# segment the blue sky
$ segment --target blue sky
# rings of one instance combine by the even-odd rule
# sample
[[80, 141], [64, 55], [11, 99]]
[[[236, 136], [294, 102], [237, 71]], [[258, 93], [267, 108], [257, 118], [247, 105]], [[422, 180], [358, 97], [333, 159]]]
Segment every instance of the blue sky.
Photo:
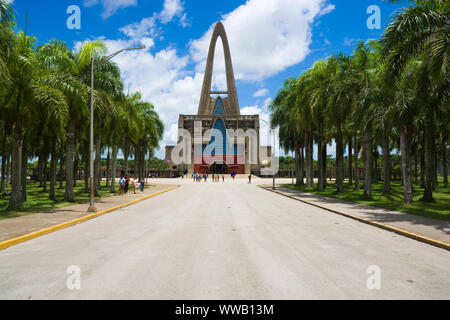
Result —
[[[126, 53], [116, 57], [114, 61], [119, 64], [126, 87], [132, 91], [141, 90], [145, 99], [154, 104], [166, 126], [165, 136], [157, 155], [163, 158], [165, 145], [176, 143], [178, 114], [196, 114], [199, 100], [207, 51], [213, 26], [216, 21], [223, 21], [228, 35], [237, 83], [238, 97], [243, 114], [260, 114], [262, 119], [268, 120], [267, 106], [287, 77], [296, 77], [316, 61], [338, 52], [351, 53], [356, 41], [380, 37], [393, 12], [406, 4], [387, 4], [379, 0], [250, 0], [246, 1], [230, 0], [223, 1], [157, 0], [14, 0], [13, 5], [17, 16], [19, 29], [24, 29], [28, 9], [28, 23], [27, 32], [37, 37], [40, 44], [55, 38], [61, 40], [76, 49], [84, 40], [103, 39], [112, 53], [128, 46], [146, 44], [147, 50]], [[214, 86], [218, 89], [225, 89], [224, 65], [220, 42], [218, 42], [214, 72]], [[81, 10], [81, 30], [68, 30], [66, 23], [69, 16], [66, 12], [69, 5], [77, 5]], [[377, 5], [381, 10], [381, 29], [370, 30], [366, 23], [370, 15], [366, 11], [370, 5]], [[266, 135], [263, 130], [260, 137], [264, 144]], [[330, 154], [334, 151], [334, 146], [330, 146]]]

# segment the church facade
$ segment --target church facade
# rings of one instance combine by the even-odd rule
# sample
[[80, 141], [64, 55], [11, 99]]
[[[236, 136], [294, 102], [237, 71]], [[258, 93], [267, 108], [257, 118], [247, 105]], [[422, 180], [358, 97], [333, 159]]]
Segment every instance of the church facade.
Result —
[[[197, 116], [180, 114], [178, 122], [179, 136], [178, 145], [184, 144], [185, 146], [180, 155], [185, 159], [184, 163], [173, 165], [179, 173], [221, 173], [228, 174], [232, 173], [241, 174], [259, 173], [262, 161], [268, 158], [261, 159], [260, 149], [271, 150], [267, 147], [260, 148], [260, 122], [259, 115], [241, 115], [237, 93], [231, 56], [228, 40], [223, 24], [219, 21], [214, 29], [209, 49]], [[222, 39], [225, 60], [227, 91], [212, 91], [212, 77], [216, 44], [219, 37]], [[166, 149], [166, 161], [172, 164], [174, 147], [169, 145]]]

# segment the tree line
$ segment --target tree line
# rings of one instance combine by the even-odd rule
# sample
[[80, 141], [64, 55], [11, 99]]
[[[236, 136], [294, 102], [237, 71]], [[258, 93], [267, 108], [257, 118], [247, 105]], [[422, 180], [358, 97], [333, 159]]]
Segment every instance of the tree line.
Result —
[[111, 149], [110, 186], [111, 192], [115, 192], [115, 174], [117, 166], [117, 156], [120, 148], [124, 155], [124, 170], [126, 175], [129, 169], [128, 158], [134, 155], [134, 170], [140, 177], [144, 177], [144, 165], [146, 156], [157, 148], [163, 134], [164, 127], [153, 105], [143, 100], [142, 96], [139, 92], [125, 94], [119, 68], [114, 62], [101, 60], [107, 52], [106, 44], [101, 41], [84, 42], [78, 50], [71, 49], [64, 42], [55, 40], [38, 46], [36, 38], [16, 29], [14, 12], [5, 0], [0, 0], [0, 143], [2, 163], [1, 168], [1, 192], [5, 192], [7, 163], [10, 162], [11, 180], [10, 209], [20, 208], [27, 198], [27, 167], [29, 159], [38, 159], [38, 175], [45, 191], [47, 187], [47, 176], [50, 176], [49, 199], [56, 201], [55, 192], [57, 176], [65, 180], [65, 201], [74, 201], [75, 174], [81, 162], [85, 165], [85, 189], [88, 193], [89, 151], [90, 96], [91, 62], [93, 57], [97, 63], [95, 71], [94, 96], [95, 149], [94, 184], [95, 194], [99, 195], [101, 155], [106, 149], [109, 155]]
[[[438, 183], [438, 162], [443, 166], [443, 185], [448, 188], [448, 158], [450, 110], [449, 105], [450, 75], [450, 2], [439, 0], [409, 1], [409, 5], [394, 14], [381, 39], [358, 44], [351, 55], [337, 54], [317, 62], [297, 78], [287, 79], [270, 106], [272, 127], [279, 126], [280, 144], [285, 150], [295, 152], [297, 184], [312, 187], [314, 183], [313, 145], [317, 143], [317, 189], [322, 192], [326, 187], [327, 144], [334, 141], [336, 145], [336, 193], [342, 193], [344, 185], [344, 151], [348, 149], [348, 160], [349, 184], [359, 190], [362, 181], [365, 197], [372, 197], [372, 185], [376, 177], [378, 150], [382, 149], [383, 192], [391, 193], [391, 172], [392, 164], [391, 153], [395, 149], [400, 151], [402, 184], [404, 189], [404, 200], [406, 204], [413, 202], [413, 182], [417, 182], [419, 169], [424, 201], [433, 201], [433, 193]], [[359, 172], [359, 156], [363, 161], [363, 182], [355, 172]]]

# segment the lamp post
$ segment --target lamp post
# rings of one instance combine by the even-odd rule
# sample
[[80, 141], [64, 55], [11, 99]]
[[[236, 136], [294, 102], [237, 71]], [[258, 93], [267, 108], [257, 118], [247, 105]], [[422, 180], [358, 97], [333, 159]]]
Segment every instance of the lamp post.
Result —
[[87, 212], [96, 212], [97, 210], [94, 203], [94, 162], [93, 158], [94, 142], [94, 82], [95, 64], [100, 65], [107, 62], [117, 55], [125, 51], [145, 49], [145, 46], [139, 46], [141, 47], [123, 49], [106, 57], [103, 57], [96, 62], [95, 61], [95, 57], [91, 57], [91, 86], [90, 109], [90, 205]]

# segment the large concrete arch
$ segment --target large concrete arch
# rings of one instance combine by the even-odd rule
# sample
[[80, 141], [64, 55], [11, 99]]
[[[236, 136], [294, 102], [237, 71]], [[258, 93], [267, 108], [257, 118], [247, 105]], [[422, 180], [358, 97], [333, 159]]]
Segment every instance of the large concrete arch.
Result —
[[211, 98], [212, 75], [213, 69], [215, 49], [218, 37], [220, 36], [222, 40], [224, 52], [227, 83], [227, 91], [228, 97], [224, 99], [226, 113], [229, 115], [240, 115], [240, 111], [233, 69], [228, 39], [223, 24], [219, 22], [215, 25], [209, 49], [206, 67], [198, 112], [198, 115], [204, 115], [212, 113], [212, 108], [214, 105], [215, 99]]

